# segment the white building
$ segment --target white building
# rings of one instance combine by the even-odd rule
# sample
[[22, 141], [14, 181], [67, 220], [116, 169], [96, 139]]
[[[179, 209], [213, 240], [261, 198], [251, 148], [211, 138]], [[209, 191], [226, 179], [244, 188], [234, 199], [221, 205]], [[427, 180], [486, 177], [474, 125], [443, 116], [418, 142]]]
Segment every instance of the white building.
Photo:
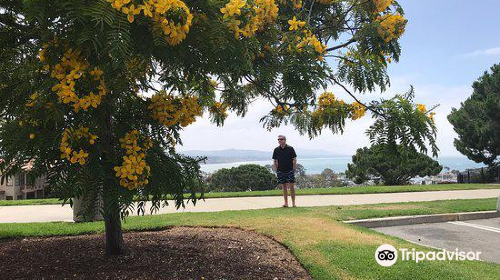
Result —
[[421, 177], [418, 176], [414, 178], [410, 179], [410, 183], [416, 185], [426, 185], [444, 183], [456, 183], [457, 181], [457, 175], [453, 173], [449, 172], [445, 173], [441, 173], [437, 175], [433, 176], [429, 176]]
[[438, 182], [456, 183], [457, 183], [457, 174], [451, 173], [452, 172], [448, 172], [446, 173], [441, 173], [435, 176], [432, 176], [432, 179]]
[[46, 181], [46, 177], [37, 178], [33, 184], [29, 184], [27, 178], [27, 170], [23, 170], [23, 171], [13, 176], [9, 176], [4, 178], [3, 182], [0, 182], [0, 200], [18, 200], [27, 199], [44, 198], [47, 185]]

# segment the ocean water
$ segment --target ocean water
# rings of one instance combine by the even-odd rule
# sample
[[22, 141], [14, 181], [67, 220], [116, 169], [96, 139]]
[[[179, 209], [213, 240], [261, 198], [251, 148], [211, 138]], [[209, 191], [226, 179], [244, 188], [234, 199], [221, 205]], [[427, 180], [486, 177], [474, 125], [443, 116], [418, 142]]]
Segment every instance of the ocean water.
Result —
[[[345, 172], [348, 163], [352, 163], [352, 156], [343, 156], [345, 157], [321, 158], [310, 158], [298, 159], [296, 163], [303, 165], [306, 170], [306, 174], [320, 174], [325, 168], [329, 168], [336, 172]], [[442, 157], [437, 159], [440, 164], [444, 167], [448, 167], [452, 170], [464, 171], [467, 169], [478, 168], [486, 165], [476, 163], [465, 157]], [[272, 160], [267, 160], [263, 161], [252, 161], [228, 163], [208, 164], [201, 164], [201, 170], [205, 172], [210, 173], [217, 171], [218, 169], [235, 167], [244, 164], [256, 164], [264, 166], [268, 164], [272, 164]]]

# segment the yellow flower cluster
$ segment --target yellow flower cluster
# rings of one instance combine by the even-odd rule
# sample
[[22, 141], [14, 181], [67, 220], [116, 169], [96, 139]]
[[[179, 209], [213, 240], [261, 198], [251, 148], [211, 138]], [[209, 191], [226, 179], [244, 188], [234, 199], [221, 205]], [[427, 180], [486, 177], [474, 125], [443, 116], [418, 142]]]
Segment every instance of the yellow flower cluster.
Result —
[[152, 96], [151, 103], [148, 108], [152, 111], [152, 117], [160, 122], [167, 127], [179, 124], [184, 127], [194, 122], [196, 117], [203, 114], [202, 108], [198, 103], [197, 97], [191, 96], [186, 96], [181, 98], [172, 96], [162, 91]]
[[295, 50], [299, 52], [303, 51], [305, 47], [309, 47], [313, 48], [318, 55], [318, 60], [323, 61], [323, 57], [326, 52], [326, 45], [319, 41], [315, 35], [309, 30], [303, 30], [301, 34], [294, 37], [291, 42], [288, 46], [288, 50], [291, 51]]
[[131, 24], [134, 20], [134, 16], [140, 14], [140, 13], [142, 9], [139, 7], [135, 7], [134, 3], [128, 6], [124, 6], [131, 2], [131, 0], [105, 0], [110, 3], [111, 3], [112, 7], [119, 11], [121, 11], [125, 14], [127, 15], [127, 19]]
[[392, 4], [393, 0], [372, 0], [372, 2], [375, 8], [375, 12], [378, 13], [385, 11], [388, 7]]
[[225, 7], [221, 8], [220, 11], [224, 14], [224, 18], [230, 18], [234, 16], [235, 15], [241, 15], [241, 9], [247, 5], [246, 0], [231, 0], [230, 2], [225, 5]]
[[191, 96], [187, 96], [181, 99], [181, 101], [182, 105], [180, 109], [181, 116], [180, 121], [180, 126], [185, 127], [192, 123], [196, 121], [196, 117], [202, 115], [203, 113], [202, 107], [198, 104], [198, 101], [197, 97]]
[[[427, 110], [425, 105], [423, 104], [417, 104], [417, 110], [418, 110], [424, 114], [426, 114]], [[430, 112], [428, 118], [432, 121], [434, 122], [434, 119], [433, 118], [435, 114], [435, 112]]]
[[325, 45], [318, 40], [316, 36], [309, 31], [308, 31], [305, 38], [303, 38], [302, 42], [299, 43], [297, 47], [300, 48], [301, 48], [306, 45], [314, 47], [315, 51], [320, 54], [324, 54], [326, 50], [326, 45]]
[[389, 42], [394, 39], [398, 39], [404, 32], [406, 21], [402, 15], [398, 14], [386, 14], [382, 16], [383, 17], [378, 16], [376, 21], [379, 21], [380, 26], [378, 31], [381, 37], [384, 38], [385, 42]]
[[227, 21], [228, 27], [234, 31], [236, 39], [240, 36], [249, 37], [253, 36], [257, 31], [262, 29], [265, 25], [274, 22], [278, 15], [278, 6], [275, 2], [275, 0], [253, 0], [251, 4], [244, 0], [232, 0], [219, 10], [223, 15], [223, 19]]
[[33, 107], [36, 103], [36, 101], [39, 95], [37, 94], [39, 93], [32, 93], [34, 94], [30, 95], [30, 102], [24, 105], [28, 107]]
[[209, 112], [213, 114], [216, 114], [220, 116], [224, 119], [227, 117], [227, 105], [223, 103], [219, 102], [215, 102], [209, 109]]
[[128, 5], [132, 0], [105, 0], [108, 2], [112, 3], [113, 8], [127, 15], [127, 19], [131, 24], [134, 20], [135, 16], [139, 15], [142, 11], [144, 16], [152, 19], [158, 26], [166, 37], [167, 42], [171, 45], [177, 45], [185, 39], [189, 31], [192, 24], [193, 16], [184, 2], [180, 0], [145, 0], [142, 5], [138, 5], [137, 7], [133, 4]]
[[115, 166], [114, 169], [116, 175], [120, 180], [120, 185], [130, 190], [136, 189], [148, 184], [149, 182], [147, 178], [149, 177], [151, 169], [146, 163], [145, 159], [146, 155], [145, 152], [152, 147], [152, 142], [148, 139], [143, 139], [143, 144], [141, 147], [138, 142], [141, 138], [139, 132], [135, 129], [125, 135], [125, 137], [120, 139], [120, 146], [126, 150], [126, 154], [123, 158], [123, 162], [121, 166]]
[[357, 101], [350, 104], [348, 104], [344, 101], [335, 97], [333, 93], [329, 92], [325, 92], [319, 96], [318, 101], [317, 109], [312, 112], [312, 116], [318, 120], [318, 125], [322, 126], [325, 121], [329, 123], [332, 119], [331, 117], [335, 116], [336, 117], [339, 113], [342, 117], [345, 113], [349, 114], [345, 117], [349, 116], [352, 120], [356, 120], [364, 116], [366, 112], [366, 107]]
[[325, 92], [320, 95], [318, 99], [318, 104], [317, 109], [313, 111], [313, 116], [317, 117], [322, 115], [325, 111], [326, 110], [337, 109], [347, 104], [344, 101], [340, 99], [336, 99], [335, 95], [333, 93], [324, 91]]
[[77, 152], [71, 147], [71, 142], [80, 140], [81, 139], [87, 139], [90, 145], [94, 145], [97, 136], [89, 132], [89, 128], [81, 126], [75, 130], [71, 128], [64, 129], [62, 136], [60, 147], [61, 155], [61, 159], [65, 159], [69, 160], [72, 164], [79, 163], [80, 165], [84, 165], [89, 154], [82, 149]]
[[417, 109], [423, 113], [425, 114], [426, 112], [426, 106], [423, 104], [417, 104]]
[[330, 92], [325, 92], [321, 94], [318, 99], [318, 108], [321, 110], [329, 108], [340, 104], [342, 105], [346, 103], [342, 100], [339, 100], [335, 98], [334, 94]]
[[429, 114], [429, 118], [433, 123], [434, 121], [434, 119], [433, 118], [435, 114], [436, 113], [432, 112]]
[[[73, 107], [75, 112], [77, 112], [81, 109], [86, 110], [90, 107], [96, 108], [101, 102], [102, 98], [107, 92], [103, 77], [102, 78], [103, 71], [96, 67], [90, 71], [90, 65], [81, 55], [81, 51], [68, 48], [59, 62], [52, 67], [51, 76], [59, 80], [59, 84], [57, 84], [52, 87], [52, 91], [56, 92], [59, 97], [59, 101], [65, 104], [71, 104]], [[98, 89], [98, 94], [91, 93], [80, 98], [76, 93], [75, 86], [77, 81], [87, 76], [87, 72], [92, 78], [92, 80], [98, 82], [97, 91]], [[46, 61], [44, 52], [40, 55], [40, 59], [42, 62]]]
[[274, 110], [278, 115], [285, 115], [289, 113], [289, 108], [290, 110], [289, 106], [285, 105], [283, 106], [279, 105], [278, 104]]
[[291, 31], [295, 30], [299, 30], [299, 28], [301, 28], [307, 23], [304, 21], [297, 21], [296, 16], [294, 16], [293, 19], [289, 20], [288, 21], [289, 26], [290, 24], [289, 30]]
[[351, 118], [353, 120], [359, 119], [365, 115], [366, 109], [362, 104], [356, 101], [351, 104], [352, 113]]

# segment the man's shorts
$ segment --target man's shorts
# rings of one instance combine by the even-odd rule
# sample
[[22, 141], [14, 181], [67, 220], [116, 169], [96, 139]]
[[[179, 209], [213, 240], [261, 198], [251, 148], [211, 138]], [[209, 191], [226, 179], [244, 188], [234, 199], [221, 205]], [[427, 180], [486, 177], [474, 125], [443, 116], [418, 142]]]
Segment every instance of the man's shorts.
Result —
[[280, 171], [278, 170], [277, 172], [278, 184], [291, 183], [295, 183], [295, 174], [294, 170], [286, 171]]

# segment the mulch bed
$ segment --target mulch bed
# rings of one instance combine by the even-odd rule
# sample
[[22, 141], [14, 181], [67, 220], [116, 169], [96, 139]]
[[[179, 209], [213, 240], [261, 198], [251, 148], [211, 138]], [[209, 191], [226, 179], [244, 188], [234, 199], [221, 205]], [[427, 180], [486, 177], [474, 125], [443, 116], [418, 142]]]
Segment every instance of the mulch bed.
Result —
[[307, 272], [287, 249], [277, 242], [256, 232], [233, 228], [175, 227], [167, 230], [143, 232], [130, 232], [124, 234], [125, 243], [129, 251], [128, 257], [106, 258], [104, 254], [104, 234], [99, 234], [64, 237], [57, 237], [14, 239], [0, 241], [0, 279], [183, 279], [311, 279]]

